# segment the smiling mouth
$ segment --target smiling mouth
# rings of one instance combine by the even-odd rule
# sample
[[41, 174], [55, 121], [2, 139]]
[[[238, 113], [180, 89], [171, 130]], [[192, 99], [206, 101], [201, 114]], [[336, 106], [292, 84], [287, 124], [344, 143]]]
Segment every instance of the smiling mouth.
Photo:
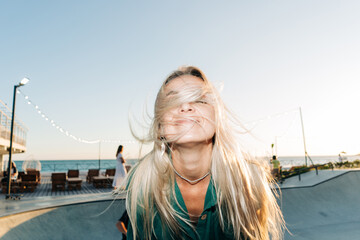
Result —
[[189, 123], [196, 124], [194, 123], [200, 124], [200, 121], [196, 119], [180, 119], [173, 122], [178, 125]]

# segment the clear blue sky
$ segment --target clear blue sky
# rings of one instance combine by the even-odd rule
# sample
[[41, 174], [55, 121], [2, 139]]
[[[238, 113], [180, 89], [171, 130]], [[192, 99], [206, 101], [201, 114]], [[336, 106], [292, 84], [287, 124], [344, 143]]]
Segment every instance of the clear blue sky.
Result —
[[[360, 1], [225, 1], [169, 1], [0, 1], [0, 99], [11, 107], [13, 86], [25, 76], [30, 78], [30, 83], [20, 89], [48, 116], [72, 134], [85, 139], [119, 139], [132, 140], [128, 120], [129, 110], [141, 122], [144, 105], [152, 113], [154, 97], [161, 83], [169, 72], [181, 65], [195, 65], [204, 70], [210, 80], [215, 84], [224, 86], [222, 96], [229, 107], [244, 122], [250, 122], [290, 110], [288, 114], [270, 118], [258, 123], [251, 136], [243, 136], [241, 140], [249, 150], [261, 154], [271, 151], [270, 145], [277, 137], [278, 155], [303, 155], [303, 148], [299, 113], [290, 111], [301, 106], [304, 119], [307, 148], [310, 155], [336, 155], [343, 150], [351, 154], [360, 153], [359, 137], [360, 129], [359, 93], [360, 85]], [[97, 159], [99, 154], [99, 146], [77, 142], [61, 133], [44, 120], [22, 97], [18, 94], [17, 115], [29, 128], [26, 154], [17, 154], [14, 159]], [[101, 147], [101, 158], [113, 158], [118, 143], [103, 143]], [[125, 144], [125, 157], [138, 157], [138, 144]]]

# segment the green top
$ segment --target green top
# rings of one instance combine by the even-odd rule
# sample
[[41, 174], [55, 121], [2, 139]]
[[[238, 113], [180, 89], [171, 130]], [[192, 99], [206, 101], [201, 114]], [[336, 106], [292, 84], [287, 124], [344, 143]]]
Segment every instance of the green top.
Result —
[[273, 167], [274, 169], [278, 169], [280, 165], [280, 162], [276, 159], [274, 160], [272, 160]]
[[[227, 231], [223, 232], [220, 226], [218, 215], [217, 200], [215, 189], [213, 184], [213, 180], [211, 179], [206, 193], [204, 205], [204, 209], [201, 215], [195, 228], [196, 232], [189, 226], [183, 221], [179, 220], [180, 225], [182, 226], [186, 233], [181, 232], [181, 236], [174, 237], [174, 239], [182, 239], [190, 240], [198, 239], [196, 240], [209, 239], [234, 239], [231, 231]], [[154, 221], [154, 232], [152, 235], [152, 239], [172, 239], [169, 231], [163, 231], [161, 222], [160, 217], [156, 213]], [[187, 212], [186, 206], [179, 188], [175, 180], [175, 191], [176, 197], [181, 207], [178, 206], [174, 199], [172, 205], [177, 212], [182, 213], [181, 208]], [[133, 238], [133, 231], [130, 223], [129, 222], [127, 235], [127, 239], [132, 240]], [[138, 239], [144, 239], [144, 236], [141, 235], [141, 224], [139, 224], [139, 234]], [[189, 215], [187, 214], [184, 216], [190, 221]], [[143, 219], [139, 219], [139, 223], [142, 223]]]

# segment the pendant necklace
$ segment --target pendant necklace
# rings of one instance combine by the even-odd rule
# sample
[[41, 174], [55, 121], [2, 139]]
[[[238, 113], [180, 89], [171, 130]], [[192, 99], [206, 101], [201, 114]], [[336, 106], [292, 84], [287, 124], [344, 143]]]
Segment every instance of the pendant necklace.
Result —
[[192, 185], [193, 185], [199, 182], [209, 175], [210, 173], [210, 171], [205, 174], [205, 175], [198, 179], [194, 180], [190, 180], [184, 177], [178, 173], [174, 167], [173, 168], [174, 172], [182, 179], [186, 181]]

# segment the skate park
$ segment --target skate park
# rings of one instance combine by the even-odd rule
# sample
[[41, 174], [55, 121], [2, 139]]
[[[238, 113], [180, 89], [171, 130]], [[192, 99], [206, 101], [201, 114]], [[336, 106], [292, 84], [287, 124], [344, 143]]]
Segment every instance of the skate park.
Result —
[[[320, 240], [325, 239], [357, 239], [360, 234], [360, 211], [358, 205], [360, 198], [360, 170], [319, 170], [317, 175], [314, 170], [301, 175], [301, 180], [296, 176], [286, 179], [284, 183], [278, 185], [281, 189], [281, 196], [279, 204], [283, 212], [287, 227], [289, 231], [285, 233], [285, 239], [305, 240], [314, 239]], [[8, 240], [25, 239], [98, 239], [121, 239], [121, 235], [114, 226], [124, 210], [124, 202], [122, 197], [115, 198], [110, 194], [103, 194], [99, 196], [84, 196], [76, 199], [69, 197], [60, 198], [51, 200], [46, 198], [28, 199], [17, 201], [9, 201], [1, 200], [0, 216], [0, 239]]]
[[358, 206], [360, 199], [360, 188], [359, 184], [360, 178], [360, 170], [320, 170], [317, 176], [314, 171], [303, 174], [300, 182], [297, 176], [287, 180], [281, 185], [281, 199], [279, 203], [283, 212], [287, 227], [291, 233], [285, 233], [285, 239], [307, 240], [312, 239], [320, 240], [325, 239], [329, 240], [334, 239], [358, 239], [360, 235], [360, 210]]

